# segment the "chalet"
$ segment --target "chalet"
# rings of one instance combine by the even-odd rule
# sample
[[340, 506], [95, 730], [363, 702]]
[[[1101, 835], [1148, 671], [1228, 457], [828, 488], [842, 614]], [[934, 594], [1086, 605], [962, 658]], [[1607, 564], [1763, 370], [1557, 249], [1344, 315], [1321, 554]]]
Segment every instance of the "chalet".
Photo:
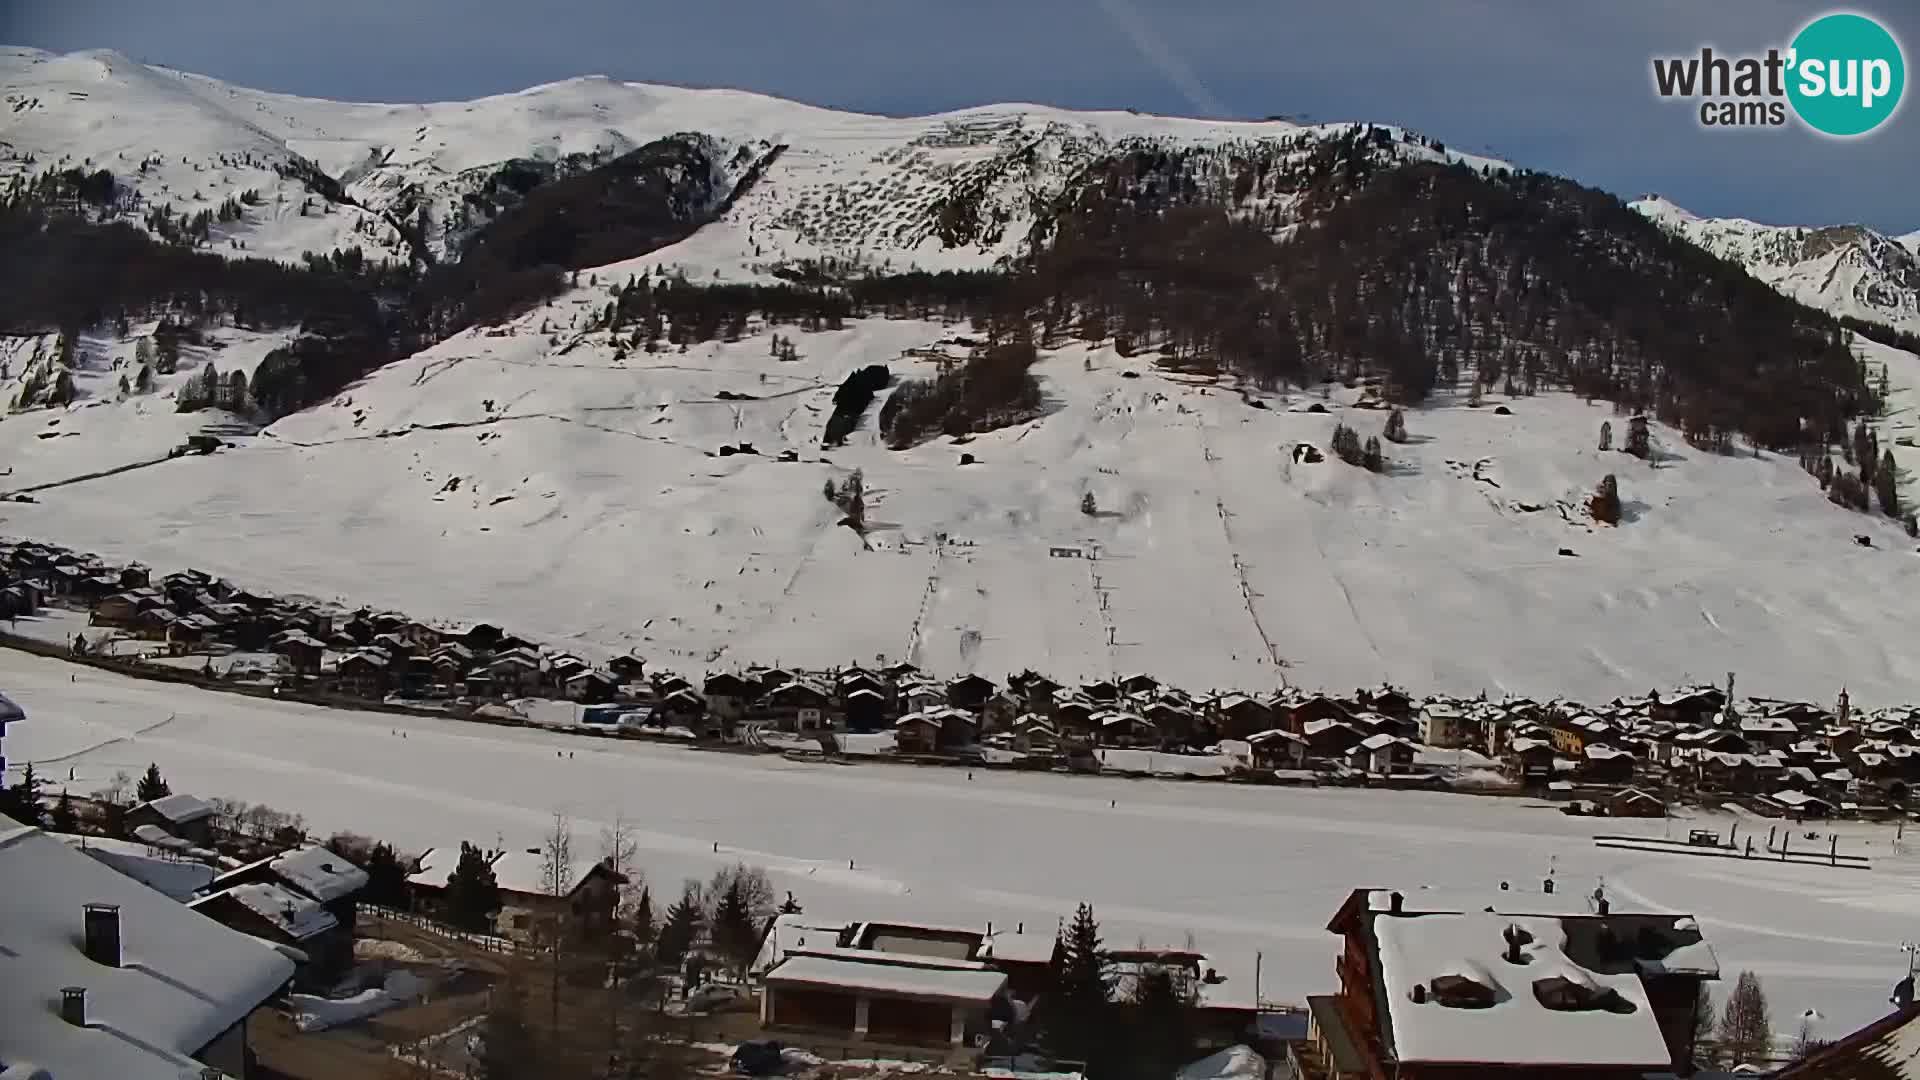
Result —
[[918, 667], [912, 663], [903, 661], [888, 665], [882, 669], [882, 674], [897, 683], [920, 674]]
[[644, 681], [646, 662], [644, 658], [632, 653], [626, 653], [609, 660], [607, 667], [622, 683], [638, 683]]
[[1578, 772], [1583, 781], [1599, 784], [1617, 784], [1629, 782], [1634, 774], [1634, 757], [1628, 752], [1598, 743], [1586, 745]]
[[439, 647], [442, 642], [442, 635], [440, 631], [419, 621], [409, 620], [392, 631], [406, 643], [410, 651], [428, 653]]
[[486, 669], [496, 693], [504, 695], [524, 696], [536, 692], [541, 685], [542, 673], [538, 658], [524, 651], [515, 650], [496, 655], [488, 664]]
[[1073, 733], [1090, 734], [1093, 729], [1092, 717], [1096, 710], [1092, 703], [1079, 697], [1059, 697], [1070, 692], [1063, 690], [1057, 693], [1051, 711], [1057, 729], [1063, 734]]
[[940, 687], [923, 683], [913, 683], [901, 686], [898, 696], [901, 708], [907, 711], [923, 711], [949, 704], [947, 693]]
[[1271, 729], [1251, 735], [1246, 741], [1251, 749], [1251, 763], [1256, 770], [1265, 771], [1284, 769], [1299, 769], [1304, 765], [1309, 745], [1306, 737], [1283, 729]]
[[1549, 741], [1529, 736], [1512, 738], [1507, 745], [1506, 759], [1517, 776], [1524, 782], [1530, 779], [1541, 779], [1551, 775], [1556, 757], [1555, 749]]
[[1351, 719], [1354, 710], [1346, 704], [1323, 695], [1314, 695], [1291, 706], [1287, 727], [1298, 733], [1305, 733], [1307, 724], [1329, 721], [1343, 721]]
[[563, 690], [565, 698], [572, 701], [588, 703], [600, 703], [612, 700], [618, 684], [617, 678], [608, 671], [588, 668], [575, 672], [564, 681]]
[[1821, 798], [1796, 790], [1785, 790], [1761, 797], [1760, 801], [1775, 808], [1796, 820], [1818, 819], [1830, 816], [1834, 809], [1833, 804]]
[[653, 708], [653, 715], [665, 723], [698, 729], [705, 721], [708, 715], [708, 704], [698, 693], [689, 687], [684, 686], [660, 697]]
[[341, 691], [364, 697], [383, 697], [392, 683], [391, 661], [377, 650], [367, 649], [352, 653], [341, 659], [336, 667], [336, 681]]
[[1049, 754], [1059, 745], [1059, 736], [1052, 724], [1036, 714], [1027, 714], [1016, 720], [1013, 729], [1012, 746], [1017, 752], [1031, 754]]
[[1014, 719], [1026, 710], [1023, 696], [1009, 688], [997, 691], [986, 700], [980, 712], [980, 730], [987, 732], [999, 732], [1009, 729]]
[[1214, 707], [1219, 736], [1226, 739], [1245, 740], [1260, 732], [1273, 729], [1277, 724], [1273, 710], [1263, 702], [1243, 694], [1229, 694], [1218, 700]]
[[1608, 816], [1628, 818], [1663, 818], [1667, 816], [1667, 806], [1661, 799], [1639, 788], [1625, 788], [1608, 796], [1603, 800]]
[[130, 629], [136, 625], [143, 610], [141, 603], [131, 595], [121, 593], [105, 597], [94, 604], [89, 614], [88, 622], [89, 626]]
[[1009, 680], [1009, 687], [1023, 697], [1029, 710], [1043, 711], [1051, 705], [1057, 692], [1063, 689], [1062, 685], [1044, 676], [1027, 670]]
[[188, 903], [187, 907], [231, 929], [295, 950], [305, 957], [296, 970], [295, 986], [322, 991], [334, 985], [352, 966], [352, 937], [350, 928], [342, 928], [337, 919], [314, 900], [276, 883], [256, 882], [229, 886]]
[[1341, 761], [1368, 736], [1364, 735], [1350, 724], [1331, 719], [1310, 721], [1302, 734], [1307, 741], [1307, 758], [1325, 761]]
[[1350, 767], [1381, 776], [1397, 775], [1412, 770], [1415, 758], [1413, 745], [1398, 736], [1383, 732], [1365, 738], [1347, 752], [1346, 759]]
[[0, 829], [0, 893], [0, 1062], [0, 1074], [54, 1078], [124, 1078], [250, 1075], [249, 1019], [280, 994], [295, 974], [295, 961], [266, 942], [226, 928], [40, 830], [17, 826]]
[[[494, 916], [496, 933], [522, 942], [546, 937], [553, 922], [562, 921], [589, 926], [606, 922], [612, 915], [624, 877], [604, 862], [576, 856], [565, 872], [568, 888], [556, 897], [550, 887], [551, 878], [540, 847], [489, 852], [489, 863], [499, 888], [502, 907]], [[419, 905], [432, 909], [438, 905], [461, 852], [459, 844], [429, 850], [419, 859], [416, 871], [408, 877], [408, 887]]]
[[916, 711], [903, 715], [894, 722], [896, 748], [900, 753], [915, 754], [930, 754], [935, 752], [939, 744], [944, 721], [925, 712]]
[[561, 654], [552, 658], [547, 664], [545, 682], [554, 689], [564, 693], [569, 680], [578, 674], [590, 670], [590, 665], [580, 658], [566, 654]]
[[702, 689], [708, 712], [722, 723], [730, 725], [745, 717], [749, 705], [757, 695], [757, 685], [729, 672], [710, 673], [704, 680]]
[[870, 689], [884, 695], [890, 688], [888, 681], [878, 675], [855, 666], [840, 672], [837, 679], [837, 686], [840, 693], [844, 695], [858, 689]]
[[974, 712], [982, 710], [995, 689], [995, 684], [990, 680], [976, 674], [970, 674], [947, 683], [947, 704]]
[[950, 706], [941, 706], [927, 711], [926, 715], [941, 722], [936, 747], [943, 752], [954, 752], [975, 745], [980, 733], [979, 718], [972, 712]]
[[1159, 742], [1159, 733], [1151, 722], [1139, 714], [1124, 710], [1107, 710], [1094, 714], [1092, 719], [1096, 725], [1098, 745], [1121, 747], [1148, 747], [1157, 746]]
[[1356, 696], [1356, 702], [1360, 707], [1384, 714], [1399, 720], [1414, 719], [1415, 711], [1412, 699], [1404, 692], [1391, 688], [1384, 688], [1380, 691], [1362, 692]]
[[433, 652], [429, 659], [435, 684], [450, 689], [462, 685], [476, 661], [474, 653], [465, 645], [457, 641], [451, 641]]
[[1153, 725], [1163, 744], [1181, 744], [1194, 737], [1196, 730], [1196, 719], [1191, 709], [1167, 700], [1156, 700], [1146, 706], [1142, 713]]
[[1109, 704], [1118, 700], [1120, 693], [1118, 686], [1114, 682], [1107, 680], [1097, 680], [1083, 683], [1081, 687], [1081, 693], [1089, 700], [1097, 704]]
[[121, 589], [133, 589], [146, 588], [150, 582], [150, 569], [144, 565], [136, 562], [127, 565], [121, 568], [118, 575]]
[[656, 673], [651, 680], [657, 697], [663, 697], [681, 690], [693, 690], [693, 684], [687, 678], [671, 673]]
[[1150, 675], [1140, 673], [1125, 675], [1117, 682], [1122, 693], [1127, 695], [1146, 694], [1150, 695], [1158, 691], [1160, 683]]
[[126, 829], [131, 833], [145, 826], [154, 826], [168, 835], [202, 847], [211, 845], [214, 813], [212, 806], [197, 797], [181, 792], [136, 805], [127, 811], [124, 820]]
[[460, 688], [467, 697], [479, 699], [493, 698], [499, 696], [491, 674], [485, 668], [469, 671], [464, 678]]
[[419, 652], [411, 643], [397, 633], [389, 631], [374, 635], [368, 644], [368, 648], [376, 648], [382, 651], [391, 659], [403, 658], [415, 655]]
[[276, 636], [272, 644], [271, 651], [285, 658], [289, 667], [295, 675], [308, 677], [317, 676], [321, 670], [325, 648], [323, 643], [302, 630], [291, 630]]
[[1312, 1008], [1319, 1038], [1363, 1059], [1363, 1074], [1414, 1080], [1463, 1077], [1516, 1080], [1575, 1075], [1596, 1080], [1638, 1080], [1649, 1072], [1691, 1073], [1696, 1001], [1703, 983], [1718, 979], [1718, 962], [1691, 916], [1651, 912], [1614, 912], [1608, 900], [1503, 892], [1451, 902], [1424, 891], [1410, 895], [1363, 889], [1353, 891], [1328, 926], [1343, 939], [1337, 994]]
[[1727, 704], [1725, 692], [1713, 687], [1699, 687], [1664, 695], [1656, 694], [1650, 698], [1649, 718], [1656, 721], [1675, 723], [1687, 727], [1700, 727], [1721, 713]]
[[843, 693], [842, 706], [850, 730], [865, 732], [875, 731], [884, 726], [888, 711], [884, 692], [871, 688], [862, 686]]
[[763, 697], [774, 690], [796, 680], [796, 673], [778, 666], [765, 668], [750, 668], [747, 673], [747, 678], [756, 685], [756, 697]]
[[1800, 740], [1800, 729], [1792, 720], [1784, 716], [1757, 716], [1742, 717], [1739, 726], [1739, 735], [1752, 747], [1759, 750], [1769, 749], [1784, 750]]
[[834, 705], [832, 697], [822, 685], [806, 680], [796, 680], [775, 688], [765, 696], [769, 719], [783, 730], [802, 733], [844, 729], [844, 717]]

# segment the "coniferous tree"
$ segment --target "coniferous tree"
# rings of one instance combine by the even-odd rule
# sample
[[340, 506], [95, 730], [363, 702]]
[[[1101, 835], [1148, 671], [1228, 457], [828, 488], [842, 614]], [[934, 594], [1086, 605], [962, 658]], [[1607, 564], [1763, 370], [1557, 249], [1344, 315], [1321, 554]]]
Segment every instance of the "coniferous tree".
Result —
[[1109, 1036], [1111, 1001], [1114, 982], [1092, 907], [1083, 902], [1058, 938], [1053, 976], [1053, 989], [1044, 1026], [1049, 1043], [1057, 1056], [1092, 1064], [1103, 1047], [1112, 1045]]
[[170, 788], [161, 775], [156, 764], [150, 762], [149, 767], [140, 779], [136, 788], [136, 797], [139, 802], [147, 802], [167, 797], [172, 793]]
[[1398, 444], [1403, 444], [1409, 441], [1403, 409], [1396, 407], [1390, 413], [1385, 425], [1383, 435], [1386, 440]]
[[407, 902], [407, 891], [406, 887], [407, 869], [398, 858], [394, 847], [384, 843], [377, 843], [369, 852], [363, 867], [369, 879], [363, 894], [368, 903], [404, 910]]
[[500, 910], [501, 903], [496, 876], [485, 853], [473, 844], [463, 841], [458, 862], [449, 876], [445, 893], [446, 918], [455, 926], [473, 933], [491, 932], [493, 915]]
[[1901, 504], [1898, 488], [1898, 468], [1893, 456], [1891, 449], [1884, 451], [1873, 477], [1875, 492], [1881, 511], [1889, 517], [1899, 518], [1901, 514]]
[[63, 789], [58, 796], [50, 817], [50, 824], [53, 831], [61, 833], [75, 833], [79, 827], [79, 820], [68, 791]]
[[1362, 455], [1362, 466], [1371, 472], [1379, 473], [1385, 470], [1385, 461], [1379, 437], [1370, 436], [1365, 443]]
[[697, 882], [689, 882], [681, 897], [666, 912], [655, 942], [655, 953], [660, 962], [669, 967], [679, 967], [699, 934], [701, 916]]
[[643, 886], [633, 909], [630, 919], [630, 931], [637, 947], [644, 952], [650, 950], [656, 940], [659, 928], [656, 924], [649, 888]]
[[758, 935], [753, 916], [741, 888], [741, 881], [736, 877], [730, 882], [715, 909], [711, 926], [711, 934], [715, 945], [743, 979], [757, 952], [759, 944]]
[[1767, 1066], [1772, 1056], [1772, 1030], [1767, 1000], [1758, 976], [1749, 970], [1740, 974], [1726, 1002], [1719, 1022], [1718, 1041], [1721, 1063], [1729, 1067], [1744, 1065]]
[[11, 787], [0, 792], [0, 811], [24, 824], [39, 827], [46, 823], [46, 813], [39, 797], [45, 782], [36, 774], [33, 764], [29, 762], [24, 769], [21, 780]]
[[1612, 424], [1604, 420], [1601, 426], [1598, 449], [1603, 452], [1609, 452], [1612, 448]]

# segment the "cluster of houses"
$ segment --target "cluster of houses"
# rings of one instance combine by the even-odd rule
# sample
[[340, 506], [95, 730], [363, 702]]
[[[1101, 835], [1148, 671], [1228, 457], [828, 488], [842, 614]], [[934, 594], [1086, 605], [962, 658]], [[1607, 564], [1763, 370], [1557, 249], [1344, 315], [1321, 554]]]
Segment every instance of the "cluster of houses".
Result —
[[1466, 763], [1501, 770], [1511, 782], [1617, 815], [1663, 813], [1666, 799], [1721, 793], [1775, 813], [1809, 817], [1902, 802], [1920, 770], [1920, 707], [1856, 713], [1841, 693], [1838, 705], [1732, 697], [1731, 687], [1696, 686], [1593, 706], [1564, 701], [1415, 698], [1393, 687], [1338, 695], [1300, 691], [1189, 693], [1141, 673], [1069, 686], [1028, 669], [1000, 683], [980, 674], [937, 679], [906, 662], [810, 671], [764, 665], [707, 671], [696, 677], [649, 669], [645, 658], [630, 654], [599, 662], [542, 647], [493, 625], [435, 626], [397, 612], [339, 611], [255, 593], [192, 569], [156, 578], [142, 565], [111, 566], [96, 557], [37, 542], [0, 541], [0, 615], [30, 614], [48, 602], [87, 608], [92, 650], [126, 638], [174, 655], [228, 652], [272, 654], [272, 680], [339, 695], [440, 705], [456, 713], [514, 715], [499, 703], [535, 697], [579, 702], [581, 721], [607, 732], [671, 732], [683, 738], [750, 743], [770, 730], [830, 740], [846, 733], [890, 733], [896, 754], [958, 757], [993, 750], [1040, 763], [1099, 768], [1094, 753], [1107, 748], [1226, 754], [1238, 760], [1237, 776], [1261, 781], [1339, 776], [1437, 778], [1451, 749], [1472, 752]]
[[1855, 711], [1843, 689], [1832, 708], [1799, 701], [1733, 697], [1730, 687], [1698, 686], [1614, 701], [1601, 707], [1518, 702], [1437, 706], [1447, 719], [1430, 727], [1429, 745], [1469, 748], [1502, 760], [1516, 777], [1566, 798], [1585, 790], [1654, 786], [1695, 796], [1724, 796], [1776, 814], [1812, 818], [1904, 803], [1920, 769], [1920, 708], [1896, 707], [1872, 711]]

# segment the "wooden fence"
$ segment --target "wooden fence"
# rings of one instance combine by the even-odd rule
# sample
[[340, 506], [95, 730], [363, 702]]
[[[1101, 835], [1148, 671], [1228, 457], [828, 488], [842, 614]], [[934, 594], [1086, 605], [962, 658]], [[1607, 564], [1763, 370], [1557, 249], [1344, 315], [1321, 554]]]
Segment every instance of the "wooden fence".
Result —
[[444, 923], [420, 913], [403, 911], [378, 905], [362, 903], [358, 911], [372, 914], [382, 919], [388, 919], [421, 929], [433, 934], [470, 945], [483, 951], [512, 955], [524, 951], [520, 943], [508, 938], [471, 932]]

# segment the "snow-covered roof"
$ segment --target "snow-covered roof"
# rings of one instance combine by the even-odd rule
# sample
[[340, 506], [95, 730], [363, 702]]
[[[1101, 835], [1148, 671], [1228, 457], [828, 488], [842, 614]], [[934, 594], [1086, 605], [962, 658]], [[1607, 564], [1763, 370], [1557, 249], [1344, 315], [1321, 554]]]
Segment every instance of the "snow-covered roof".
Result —
[[[1559, 919], [1477, 914], [1380, 917], [1374, 924], [1393, 1046], [1399, 1062], [1611, 1066], [1655, 1069], [1671, 1065], [1671, 1054], [1637, 975], [1606, 975], [1578, 965], [1565, 951], [1566, 935]], [[1554, 990], [1557, 980], [1611, 1000], [1612, 1007], [1571, 1011], [1547, 1006], [1541, 992]], [[1444, 987], [1449, 977], [1471, 981], [1492, 1001], [1482, 1008], [1447, 1005], [1434, 992], [1435, 979]], [[1531, 938], [1521, 946], [1521, 963], [1508, 961], [1506, 935], [1515, 930]]]
[[214, 869], [205, 863], [169, 856], [151, 845], [103, 837], [63, 834], [51, 834], [103, 864], [177, 901], [186, 901], [211, 882], [215, 875]]
[[3, 693], [0, 693], [0, 729], [11, 723], [25, 720], [25, 713], [23, 709]]
[[269, 865], [273, 872], [296, 889], [317, 901], [325, 903], [350, 894], [364, 887], [369, 880], [366, 872], [333, 851], [317, 846], [306, 846], [273, 858]]
[[191, 842], [172, 835], [157, 825], [146, 824], [136, 827], [133, 831], [134, 837], [146, 846], [174, 851], [184, 851], [191, 848]]
[[765, 975], [768, 986], [804, 986], [852, 990], [917, 999], [984, 1004], [992, 1000], [1007, 983], [1004, 973], [984, 968], [960, 969], [929, 966], [917, 963], [880, 963], [795, 953]]
[[[0, 1064], [42, 1070], [54, 1080], [178, 1080], [199, 1075], [200, 1064], [189, 1058], [279, 990], [294, 973], [293, 963], [267, 943], [226, 928], [34, 828], [18, 827], [0, 834], [0, 956]], [[83, 905], [90, 902], [119, 905], [122, 964], [116, 968], [97, 963], [82, 953]], [[85, 987], [88, 1029], [76, 1028], [61, 1018], [59, 1007], [63, 987]]]
[[1055, 945], [1055, 938], [1045, 934], [1008, 933], [1003, 931], [992, 936], [983, 943], [981, 954], [983, 959], [1013, 963], [1032, 963], [1043, 964], [1051, 961]]
[[1915, 1080], [1920, 1077], [1920, 1015], [1920, 1009], [1908, 1007], [1891, 1013], [1885, 1017], [1806, 1056], [1772, 1075], [1777, 1080], [1841, 1080], [1854, 1077], [1872, 1077], [1878, 1080]]
[[191, 823], [213, 815], [214, 811], [211, 805], [195, 796], [183, 793], [176, 793], [141, 804], [153, 810], [164, 819], [176, 825]]
[[224, 898], [237, 902], [299, 942], [338, 927], [338, 922], [333, 915], [309, 898], [277, 884], [258, 882], [238, 885], [195, 901], [190, 907], [198, 908], [211, 905]]

